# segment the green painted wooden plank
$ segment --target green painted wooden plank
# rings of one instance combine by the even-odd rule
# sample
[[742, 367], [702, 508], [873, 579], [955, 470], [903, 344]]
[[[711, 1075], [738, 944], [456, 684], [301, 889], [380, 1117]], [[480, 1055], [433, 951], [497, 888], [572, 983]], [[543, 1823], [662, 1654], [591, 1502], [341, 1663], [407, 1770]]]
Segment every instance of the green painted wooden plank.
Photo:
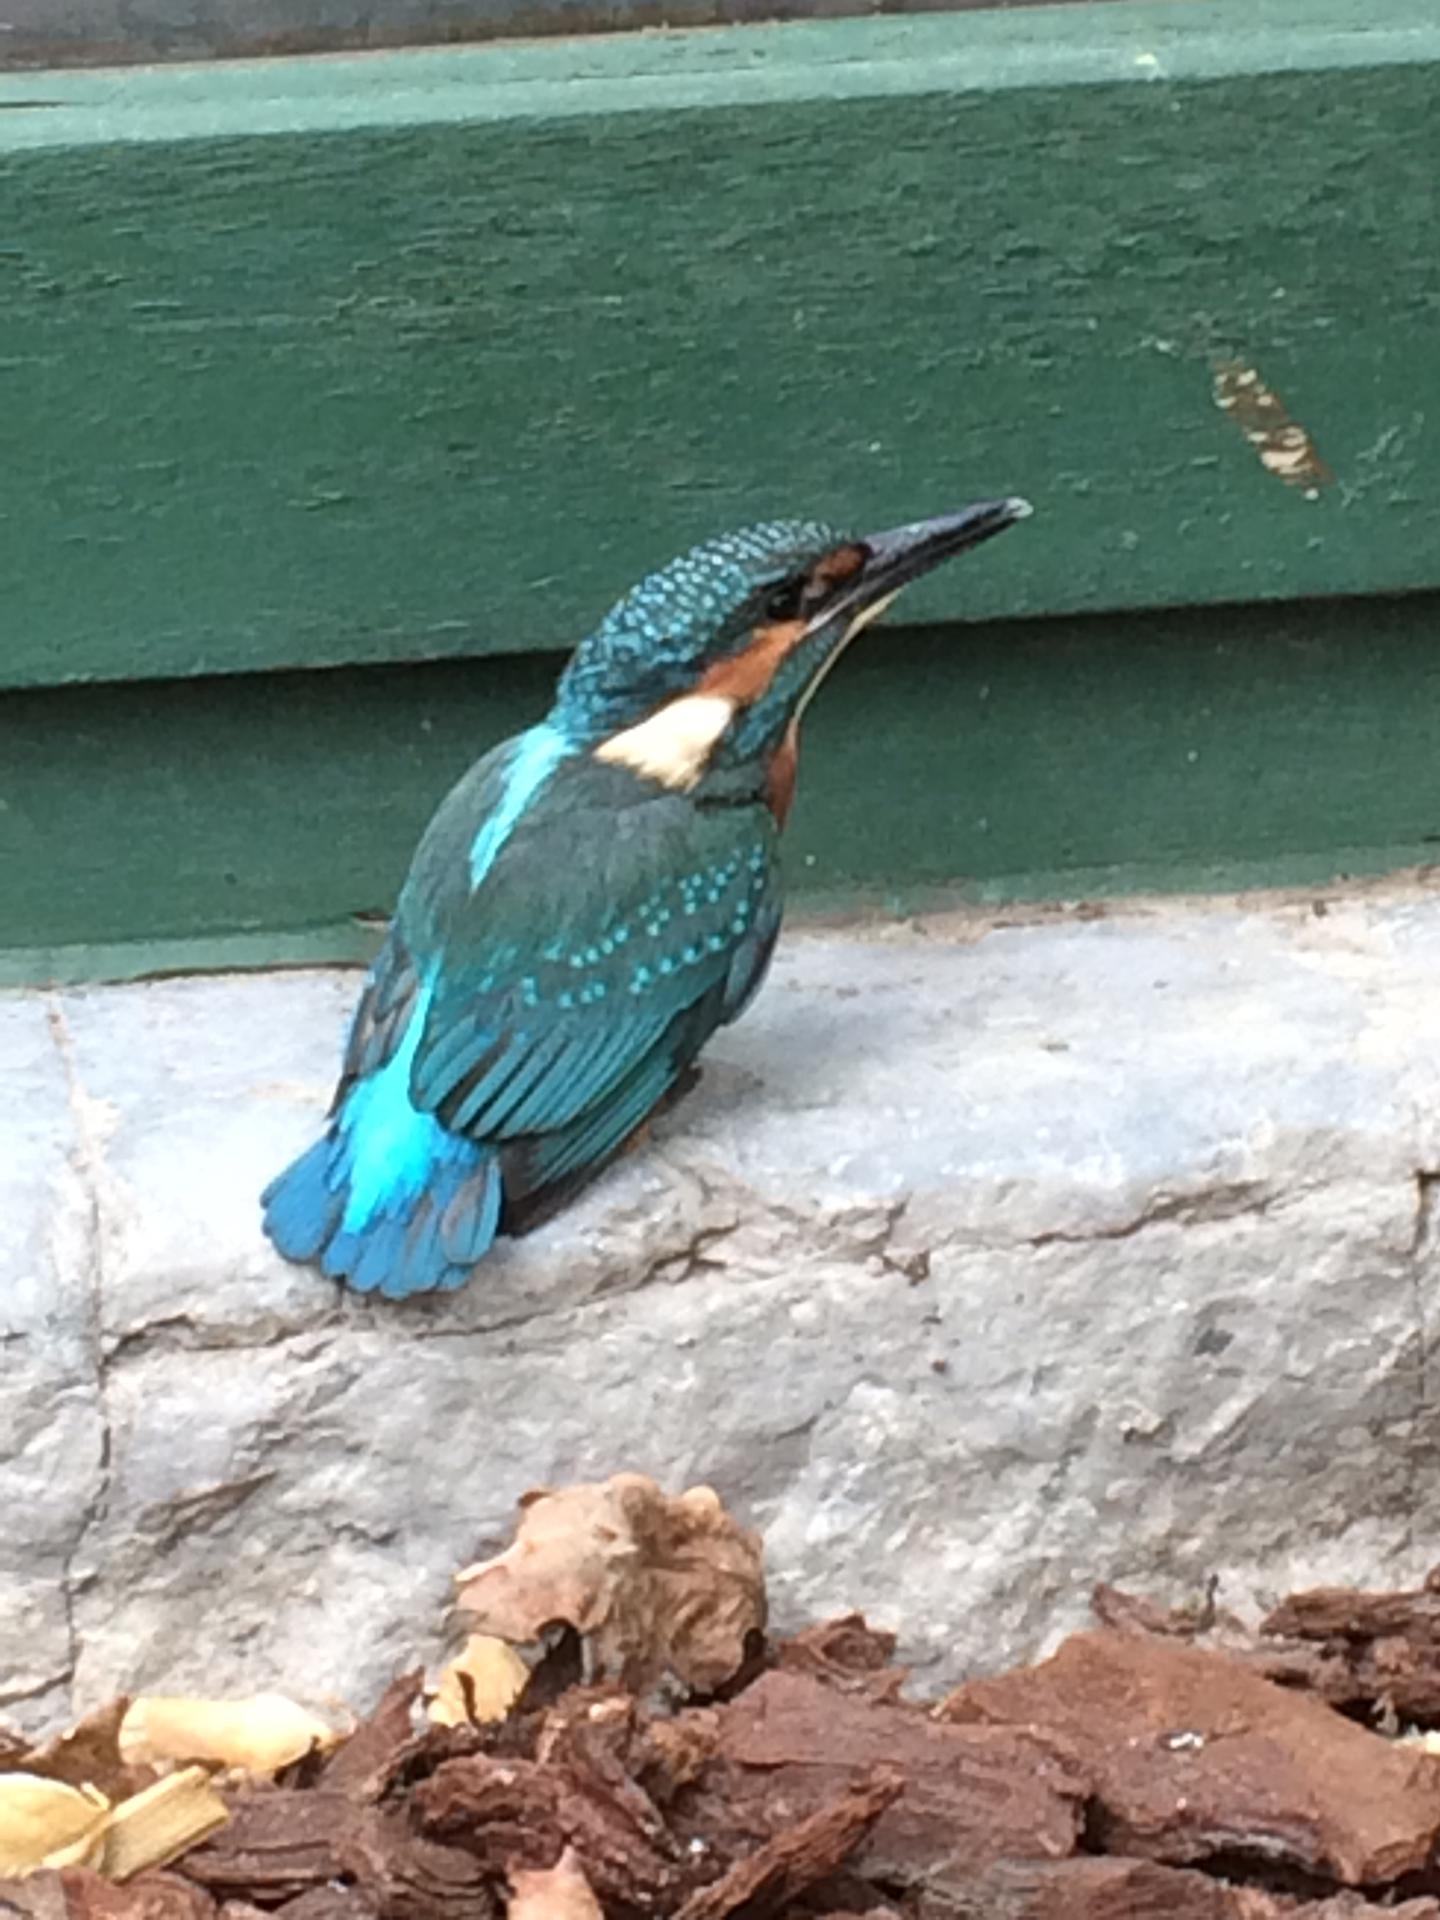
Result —
[[[1435, 860], [1440, 843], [1440, 762], [1433, 743], [1440, 700], [1440, 595], [876, 633], [829, 683], [807, 726], [800, 799], [787, 841], [787, 869], [798, 910], [903, 910], [947, 899], [1032, 900], [1143, 890], [1316, 882]], [[365, 919], [389, 908], [424, 818], [472, 755], [543, 710], [557, 661], [545, 658], [9, 693], [0, 707], [0, 979], [121, 977], [154, 969], [358, 958], [376, 938]]]
[[[566, 645], [642, 569], [721, 526], [785, 510], [879, 525], [996, 489], [1026, 491], [1040, 510], [1023, 535], [918, 589], [908, 613], [923, 621], [1440, 585], [1440, 270], [1433, 233], [1440, 22], [1428, 0], [1145, 0], [1132, 6], [1085, 5], [241, 66], [10, 76], [1, 86], [0, 159], [8, 195], [0, 248], [0, 685], [460, 656]], [[1214, 391], [1224, 364], [1259, 371], [1335, 476], [1312, 500], [1265, 469]]]

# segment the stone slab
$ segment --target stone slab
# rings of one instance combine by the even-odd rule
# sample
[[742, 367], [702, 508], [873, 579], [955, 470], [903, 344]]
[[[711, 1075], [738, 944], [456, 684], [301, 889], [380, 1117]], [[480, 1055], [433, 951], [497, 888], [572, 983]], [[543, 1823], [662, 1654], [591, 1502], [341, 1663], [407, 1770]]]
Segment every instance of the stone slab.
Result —
[[1409, 1580], [1440, 1558], [1439, 1420], [1428, 1359], [1437, 1263], [1431, 1204], [1440, 1150], [1440, 901], [1415, 885], [1325, 898], [1165, 904], [1105, 914], [1050, 912], [1011, 926], [974, 916], [790, 934], [756, 1008], [711, 1047], [701, 1087], [568, 1215], [495, 1255], [463, 1294], [397, 1308], [357, 1300], [275, 1258], [258, 1231], [257, 1191], [321, 1120], [357, 976], [341, 972], [222, 976], [0, 999], [5, 1148], [0, 1167], [0, 1711], [34, 1726], [133, 1688], [339, 1692], [363, 1707], [397, 1666], [441, 1650], [452, 1570], [502, 1542], [525, 1489], [635, 1467], [677, 1487], [705, 1479], [764, 1533], [781, 1621], [856, 1605], [904, 1631], [904, 1652], [936, 1681], [1037, 1652], [1082, 1619], [1096, 1577], [1180, 1597], [1220, 1575], [1222, 1598], [1244, 1611], [1311, 1580]]

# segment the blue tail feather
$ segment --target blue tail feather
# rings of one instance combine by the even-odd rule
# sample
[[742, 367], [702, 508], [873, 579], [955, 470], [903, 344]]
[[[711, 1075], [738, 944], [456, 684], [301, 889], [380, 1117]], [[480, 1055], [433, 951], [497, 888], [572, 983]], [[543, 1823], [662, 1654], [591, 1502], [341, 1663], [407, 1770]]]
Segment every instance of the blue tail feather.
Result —
[[366, 1215], [356, 1213], [352, 1150], [337, 1125], [271, 1183], [262, 1198], [265, 1231], [282, 1255], [298, 1262], [317, 1262], [324, 1273], [356, 1290], [396, 1298], [462, 1286], [496, 1238], [503, 1197], [502, 1173], [492, 1153], [461, 1141], [452, 1143], [460, 1151], [433, 1165], [422, 1188], [401, 1181]]
[[501, 1172], [493, 1151], [458, 1135], [412, 1104], [409, 1071], [424, 1014], [423, 998], [396, 1052], [382, 1067], [351, 1085], [324, 1136], [273, 1182], [263, 1196], [265, 1230], [281, 1253], [294, 1261], [318, 1261], [323, 1272], [355, 1289], [395, 1298], [461, 1286], [496, 1237], [503, 1198]]
[[327, 1137], [318, 1141], [267, 1186], [261, 1197], [266, 1232], [285, 1258], [304, 1263], [318, 1259], [338, 1225], [343, 1206], [343, 1197], [335, 1192], [329, 1181], [333, 1142]]

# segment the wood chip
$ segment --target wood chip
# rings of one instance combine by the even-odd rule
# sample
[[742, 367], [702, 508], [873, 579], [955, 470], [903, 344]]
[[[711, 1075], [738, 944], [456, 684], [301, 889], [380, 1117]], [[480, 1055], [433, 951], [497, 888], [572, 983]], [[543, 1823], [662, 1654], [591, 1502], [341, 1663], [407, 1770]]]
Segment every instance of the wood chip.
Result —
[[103, 1850], [99, 1864], [110, 1877], [121, 1881], [147, 1868], [164, 1866], [225, 1824], [229, 1816], [225, 1803], [215, 1790], [206, 1769], [195, 1765], [169, 1775], [112, 1809], [105, 1826]]
[[335, 1728], [285, 1695], [265, 1694], [237, 1700], [212, 1700], [147, 1695], [134, 1700], [121, 1721], [118, 1738], [120, 1755], [129, 1764], [164, 1762], [206, 1762], [259, 1774], [272, 1774], [310, 1754], [330, 1751], [341, 1737]]
[[503, 1720], [526, 1687], [531, 1672], [526, 1663], [504, 1639], [479, 1632], [470, 1636], [459, 1656], [442, 1670], [426, 1713], [436, 1725], [451, 1727], [469, 1724], [492, 1724]]
[[0, 1775], [0, 1876], [23, 1875], [44, 1867], [58, 1868], [73, 1863], [90, 1863], [99, 1857], [110, 1806], [103, 1793], [32, 1774], [12, 1772]]

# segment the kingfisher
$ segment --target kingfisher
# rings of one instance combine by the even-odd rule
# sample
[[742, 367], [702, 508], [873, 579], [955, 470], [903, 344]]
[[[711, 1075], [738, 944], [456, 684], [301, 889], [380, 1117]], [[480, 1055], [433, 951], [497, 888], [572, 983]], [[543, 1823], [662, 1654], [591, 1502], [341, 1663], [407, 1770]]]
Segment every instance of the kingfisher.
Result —
[[581, 642], [561, 675], [548, 716], [480, 758], [443, 800], [418, 845], [386, 939], [358, 1003], [324, 1134], [262, 1194], [264, 1229], [281, 1254], [362, 1291], [394, 1299], [462, 1286], [499, 1235], [520, 1235], [567, 1203], [693, 1078], [693, 1063], [712, 1033], [739, 1016], [762, 984], [783, 915], [778, 845], [795, 789], [800, 721], [810, 699], [849, 641], [917, 577], [1028, 516], [1028, 503], [1009, 497], [858, 538], [813, 521], [771, 521], [704, 542], [640, 581]]

